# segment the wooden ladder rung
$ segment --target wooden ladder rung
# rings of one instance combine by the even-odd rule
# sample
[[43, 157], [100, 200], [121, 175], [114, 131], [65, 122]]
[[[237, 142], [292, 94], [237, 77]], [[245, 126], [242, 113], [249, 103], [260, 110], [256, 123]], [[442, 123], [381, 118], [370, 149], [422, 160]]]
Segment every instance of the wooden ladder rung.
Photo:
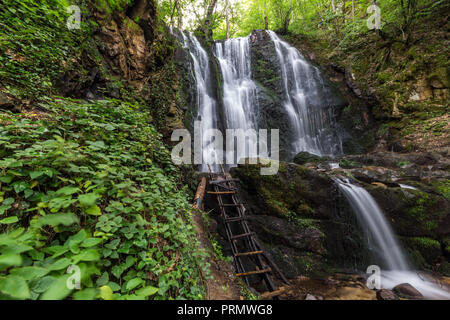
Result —
[[264, 299], [271, 299], [282, 294], [286, 291], [286, 288], [284, 287], [280, 287], [278, 290], [265, 292], [261, 294], [261, 298]]
[[236, 204], [219, 204], [219, 206], [226, 207], [238, 207], [243, 205], [242, 203], [238, 203]]
[[216, 187], [219, 187], [227, 191], [237, 191], [237, 190], [236, 188], [232, 188], [222, 185], [216, 185]]
[[246, 216], [243, 216], [239, 217], [234, 217], [224, 218], [224, 221], [227, 222], [236, 222], [244, 220], [248, 219], [247, 218]]
[[247, 256], [261, 254], [264, 252], [262, 251], [253, 251], [251, 252], [237, 253], [233, 255], [237, 257], [243, 256]]
[[265, 269], [253, 271], [241, 273], [237, 273], [236, 275], [237, 277], [253, 275], [259, 274], [272, 272], [271, 268], [266, 268], [268, 269]]
[[236, 191], [221, 191], [217, 192], [209, 191], [206, 193], [214, 195], [231, 195], [236, 194]]
[[254, 234], [254, 232], [250, 232], [248, 233], [243, 234], [232, 236], [231, 239], [233, 240], [249, 236], [253, 236]]
[[234, 179], [229, 179], [217, 180], [211, 181], [208, 183], [213, 185], [215, 184], [219, 184], [229, 182], [234, 182], [234, 181], [238, 182], [239, 180], [240, 179], [236, 179], [232, 178]]

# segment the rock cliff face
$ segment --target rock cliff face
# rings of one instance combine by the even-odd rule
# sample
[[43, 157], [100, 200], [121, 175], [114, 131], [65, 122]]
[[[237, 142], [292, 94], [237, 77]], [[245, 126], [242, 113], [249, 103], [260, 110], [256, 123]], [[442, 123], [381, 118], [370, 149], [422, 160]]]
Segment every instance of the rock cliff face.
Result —
[[256, 231], [261, 241], [276, 262], [289, 277], [295, 277], [302, 274], [319, 275], [337, 271], [359, 270], [364, 271], [367, 266], [374, 263], [367, 241], [348, 203], [335, 187], [332, 176], [346, 176], [365, 188], [375, 199], [385, 214], [406, 250], [411, 261], [417, 268], [436, 271], [449, 276], [450, 259], [449, 250], [450, 222], [450, 211], [448, 161], [440, 155], [378, 153], [361, 156], [348, 156], [340, 159], [341, 168], [331, 169], [329, 161], [313, 159], [314, 164], [307, 160], [304, 166], [281, 162], [278, 174], [274, 176], [260, 176], [258, 167], [245, 165], [232, 169], [232, 175], [241, 180], [242, 194], [249, 210], [251, 227]]
[[255, 230], [260, 240], [277, 264], [288, 277], [293, 278], [303, 274], [320, 276], [337, 271], [354, 271], [358, 269], [364, 269], [369, 260], [362, 233], [350, 208], [338, 191], [332, 179], [324, 173], [309, 169], [303, 166], [287, 163], [280, 163], [280, 169], [278, 174], [274, 176], [260, 176], [258, 166], [241, 166], [232, 169], [232, 175], [241, 180], [242, 193], [250, 218], [251, 228]]
[[189, 121], [188, 106], [193, 104], [190, 94], [190, 85], [196, 82], [191, 79], [183, 78], [185, 64], [175, 64], [177, 45], [167, 28], [156, 20], [156, 3], [152, 0], [138, 0], [132, 2], [122, 10], [117, 10], [109, 6], [107, 2], [90, 3], [88, 7], [87, 18], [92, 33], [88, 39], [89, 45], [81, 58], [73, 61], [78, 67], [62, 75], [58, 84], [62, 95], [88, 99], [100, 99], [104, 97], [109, 97], [126, 100], [138, 100], [143, 104], [147, 105], [153, 116], [153, 120], [163, 134], [167, 138], [174, 129], [181, 128]]
[[[255, 30], [249, 36], [251, 77], [257, 87], [257, 101], [251, 106], [259, 128], [274, 129], [280, 129], [280, 159], [292, 160], [292, 146], [295, 135], [289, 113], [285, 105], [286, 101], [285, 82], [275, 44], [268, 32], [264, 30]], [[326, 130], [318, 130], [322, 132], [328, 131], [341, 137], [344, 153], [365, 152], [374, 142], [372, 131], [373, 127], [369, 110], [362, 111], [358, 108], [346, 107], [350, 103], [354, 103], [352, 94], [339, 87], [329, 79], [325, 72], [318, 75], [320, 68], [310, 70], [311, 74], [302, 74], [302, 85], [306, 85], [310, 82], [316, 82], [321, 89], [312, 96], [308, 98], [309, 90], [304, 91], [311, 113], [305, 121], [311, 121], [310, 127], [324, 125]], [[217, 116], [221, 125], [221, 129], [226, 128], [226, 116], [223, 101], [223, 81], [218, 61], [214, 54], [214, 43], [212, 48], [208, 43], [199, 39], [210, 58], [210, 68], [212, 75], [214, 91], [214, 98], [216, 98], [219, 112]], [[191, 64], [189, 54], [183, 53], [177, 50], [176, 61], [183, 69], [181, 77], [192, 80], [192, 70], [188, 67]], [[184, 123], [190, 127], [196, 115], [198, 106], [189, 107], [189, 113], [190, 124]], [[195, 101], [195, 91], [192, 87], [188, 93], [189, 101]], [[286, 76], [289, 88], [293, 86], [291, 76], [290, 73]], [[322, 117], [320, 121], [314, 120], [318, 114]], [[327, 143], [330, 138], [328, 135], [322, 143]], [[304, 55], [309, 63], [316, 68], [314, 64]]]
[[[259, 124], [264, 128], [280, 128], [280, 143], [282, 152], [289, 147], [289, 139], [292, 135], [289, 126], [290, 122], [284, 106], [285, 98], [280, 62], [277, 56], [275, 46], [266, 30], [254, 30], [250, 36], [251, 42], [251, 55], [252, 75], [259, 88]], [[327, 90], [320, 97], [322, 101], [320, 108], [329, 108], [333, 117], [332, 122], [336, 122], [333, 129], [337, 131], [342, 141], [343, 150], [344, 154], [365, 152], [373, 145], [374, 139], [370, 137], [373, 126], [369, 109], [358, 105], [364, 104], [364, 99], [358, 98], [345, 81], [344, 70], [342, 74], [338, 71], [328, 73], [329, 69], [318, 66], [323, 75], [322, 79], [312, 79], [316, 81], [322, 81]], [[301, 52], [310, 65], [317, 66], [309, 57], [308, 52]], [[311, 75], [302, 74], [301, 77], [307, 78]]]

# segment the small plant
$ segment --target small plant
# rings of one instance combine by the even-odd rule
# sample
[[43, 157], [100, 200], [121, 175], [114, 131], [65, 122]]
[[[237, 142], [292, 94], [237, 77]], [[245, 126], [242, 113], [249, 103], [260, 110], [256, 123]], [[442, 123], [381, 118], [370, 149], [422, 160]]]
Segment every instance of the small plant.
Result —
[[213, 249], [214, 255], [216, 259], [221, 260], [226, 262], [231, 263], [231, 258], [223, 255], [223, 250], [221, 246], [215, 237], [211, 235], [210, 237], [210, 241]]
[[406, 160], [404, 161], [399, 161], [397, 164], [397, 166], [401, 168], [409, 165], [410, 163], [410, 162]]

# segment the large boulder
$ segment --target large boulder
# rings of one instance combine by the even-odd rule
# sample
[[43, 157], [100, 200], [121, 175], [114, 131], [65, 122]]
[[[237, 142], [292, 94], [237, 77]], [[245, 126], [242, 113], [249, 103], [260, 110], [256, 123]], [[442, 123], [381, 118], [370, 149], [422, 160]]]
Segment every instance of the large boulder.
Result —
[[381, 289], [376, 291], [376, 298], [379, 300], [399, 300], [399, 299], [395, 294], [393, 291], [385, 289]]
[[411, 285], [407, 283], [403, 283], [398, 285], [393, 288], [393, 292], [403, 298], [410, 299], [424, 299], [423, 295], [416, 289]]
[[14, 107], [14, 102], [5, 94], [1, 91], [0, 92], [0, 108], [5, 109], [9, 109], [13, 107]]
[[303, 165], [307, 163], [318, 163], [327, 159], [313, 154], [303, 151], [301, 152], [300, 152], [294, 157], [293, 162], [300, 165]]
[[247, 210], [251, 229], [255, 231], [267, 252], [277, 264], [286, 276], [293, 278], [303, 275], [322, 276], [337, 270], [348, 271], [358, 266], [363, 270], [369, 263], [368, 254], [363, 235], [354, 215], [351, 211], [347, 202], [341, 198], [333, 180], [324, 173], [291, 163], [281, 162], [278, 174], [271, 176], [261, 176], [258, 165], [241, 165], [231, 170], [232, 176], [240, 179], [241, 191]]

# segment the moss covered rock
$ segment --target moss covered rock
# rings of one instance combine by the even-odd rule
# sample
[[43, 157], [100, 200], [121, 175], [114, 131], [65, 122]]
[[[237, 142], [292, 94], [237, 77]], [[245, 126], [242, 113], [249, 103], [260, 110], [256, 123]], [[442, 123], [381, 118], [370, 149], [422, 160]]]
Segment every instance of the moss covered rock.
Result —
[[369, 261], [364, 239], [360, 228], [346, 201], [341, 199], [333, 180], [325, 174], [291, 163], [281, 162], [278, 174], [271, 176], [262, 176], [258, 165], [241, 165], [231, 171], [232, 176], [241, 179], [241, 193], [244, 197], [250, 220], [251, 228], [255, 230], [260, 240], [278, 265], [290, 278], [303, 274], [318, 276], [323, 275], [332, 270], [352, 270], [358, 267], [362, 269], [368, 265]]
[[441, 244], [436, 240], [430, 238], [424, 237], [403, 237], [402, 241], [409, 253], [409, 255], [417, 267], [429, 268], [435, 263], [439, 261], [442, 255]]

